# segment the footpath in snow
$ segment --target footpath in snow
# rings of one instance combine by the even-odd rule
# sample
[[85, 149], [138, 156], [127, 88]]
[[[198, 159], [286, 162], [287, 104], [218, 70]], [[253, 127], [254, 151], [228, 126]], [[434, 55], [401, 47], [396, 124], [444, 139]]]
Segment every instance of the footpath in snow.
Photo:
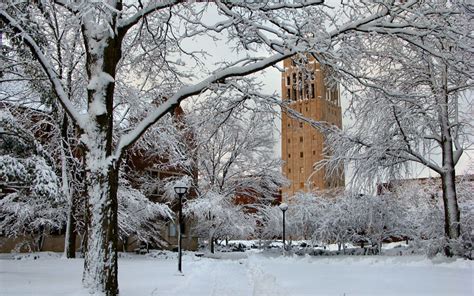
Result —
[[[194, 253], [185, 253], [183, 265], [184, 276], [178, 275], [177, 268], [176, 253], [162, 252], [148, 255], [125, 255], [119, 259], [119, 280], [121, 296], [161, 295], [165, 296], [190, 295], [203, 296], [212, 295], [221, 296], [225, 295], [234, 296], [325, 295], [349, 296], [356, 295], [444, 295], [448, 296], [463, 295], [473, 295], [473, 262], [460, 259], [452, 260], [443, 257], [428, 259], [421, 256], [361, 256], [309, 257], [265, 255], [261, 253], [223, 253], [211, 258], [194, 256]], [[28, 295], [47, 296], [66, 295], [89, 296], [88, 291], [81, 288], [82, 259], [67, 260], [54, 253], [40, 253], [38, 258], [34, 260], [32, 254], [19, 260], [12, 259], [11, 255], [1, 257], [0, 262], [0, 295]]]

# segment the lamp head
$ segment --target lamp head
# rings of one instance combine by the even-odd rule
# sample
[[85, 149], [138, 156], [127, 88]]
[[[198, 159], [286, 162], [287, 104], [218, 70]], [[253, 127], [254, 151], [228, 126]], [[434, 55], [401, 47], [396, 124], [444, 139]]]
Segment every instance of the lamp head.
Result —
[[177, 181], [174, 185], [173, 187], [176, 194], [181, 195], [186, 193], [188, 189], [188, 185], [185, 183], [181, 181]]
[[281, 203], [279, 206], [280, 210], [282, 210], [284, 213], [288, 208], [288, 204], [286, 203]]

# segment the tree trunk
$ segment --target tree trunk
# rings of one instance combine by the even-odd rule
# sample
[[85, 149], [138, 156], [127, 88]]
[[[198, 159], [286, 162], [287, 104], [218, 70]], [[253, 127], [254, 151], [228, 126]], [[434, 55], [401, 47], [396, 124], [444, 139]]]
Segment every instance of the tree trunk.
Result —
[[130, 237], [126, 236], [122, 239], [122, 248], [123, 252], [127, 252], [128, 248], [128, 244], [129, 238]]
[[117, 169], [110, 168], [108, 172], [102, 174], [100, 171], [88, 174], [88, 179], [92, 182], [89, 188], [89, 199], [88, 206], [90, 215], [89, 219], [87, 237], [87, 251], [85, 255], [83, 282], [85, 286], [95, 292], [101, 292], [107, 295], [118, 295], [118, 281], [117, 274], [118, 270], [117, 257], [118, 228], [117, 225], [117, 212], [118, 204], [117, 199], [118, 177]]
[[[87, 187], [88, 189], [88, 185], [86, 181], [87, 175], [85, 171], [85, 169], [83, 174], [84, 178], [84, 188], [83, 194], [84, 194], [83, 198], [85, 198], [81, 201], [81, 205], [86, 208], [85, 209], [84, 214], [83, 220], [84, 218], [84, 230], [82, 238], [81, 246], [82, 252], [83, 257], [85, 258], [85, 254], [87, 253], [89, 234], [88, 236], [90, 225], [90, 209], [88, 206], [88, 195], [87, 197], [88, 192]], [[85, 154], [84, 156], [84, 165], [85, 163]], [[85, 266], [87, 263], [87, 261], [85, 261]]]
[[37, 252], [41, 252], [43, 248], [44, 240], [44, 227], [42, 226], [40, 226], [40, 232], [36, 242], [36, 250]]
[[[445, 225], [445, 234], [447, 239], [450, 240], [455, 240], [459, 238], [460, 234], [460, 213], [457, 201], [457, 197], [455, 185], [455, 172], [453, 168], [452, 170], [446, 173], [442, 174], [441, 178], [442, 182], [443, 200], [444, 207]], [[453, 256], [454, 254], [450, 245], [449, 246], [449, 240], [448, 244], [445, 248], [445, 252], [446, 256]]]
[[65, 195], [68, 199], [68, 207], [66, 227], [65, 238], [64, 254], [66, 258], [75, 258], [76, 233], [75, 228], [75, 203], [74, 194], [70, 187], [68, 174], [68, 170], [70, 167], [70, 162], [66, 156], [66, 152], [68, 148], [68, 119], [67, 114], [64, 114], [61, 124], [61, 136], [62, 148], [61, 152], [62, 160], [62, 190]]
[[114, 96], [115, 79], [116, 67], [121, 57], [121, 45], [124, 32], [110, 35], [109, 27], [105, 27], [101, 24], [96, 27], [87, 27], [92, 24], [84, 23], [82, 28], [83, 38], [86, 50], [87, 73], [89, 81], [88, 92], [88, 115], [91, 127], [84, 131], [82, 139], [87, 148], [86, 155], [86, 178], [88, 194], [88, 226], [87, 251], [85, 255], [83, 279], [83, 284], [94, 293], [98, 292], [110, 296], [118, 294], [118, 263], [117, 259], [118, 231], [117, 217], [118, 213], [118, 203], [117, 196], [120, 159], [112, 159]]
[[445, 248], [445, 252], [446, 256], [450, 256], [454, 255], [450, 245], [450, 241], [458, 239], [460, 235], [460, 214], [457, 199], [455, 180], [455, 163], [453, 146], [454, 146], [451, 129], [451, 125], [448, 108], [449, 104], [448, 85], [447, 76], [448, 78], [447, 67], [445, 64], [444, 73], [444, 85], [442, 102], [439, 105], [439, 118], [441, 133], [442, 165], [442, 171], [440, 172], [442, 184], [442, 188], [445, 220], [445, 235], [448, 241], [448, 243]]
[[68, 215], [67, 220], [65, 238], [65, 245], [64, 250], [66, 259], [67, 258], [75, 258], [76, 234], [74, 227], [75, 223], [74, 211], [75, 211], [73, 196], [71, 195], [70, 199], [70, 203], [68, 211]]
[[214, 240], [213, 236], [210, 236], [209, 239], [210, 252], [213, 254], [214, 254]]

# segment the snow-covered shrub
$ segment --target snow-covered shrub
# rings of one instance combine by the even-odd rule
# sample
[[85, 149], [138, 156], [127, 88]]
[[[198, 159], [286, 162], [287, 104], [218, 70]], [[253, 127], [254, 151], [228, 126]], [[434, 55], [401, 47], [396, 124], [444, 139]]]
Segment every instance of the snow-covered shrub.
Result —
[[462, 180], [456, 186], [461, 219], [461, 238], [454, 240], [449, 240], [445, 237], [444, 230], [444, 213], [439, 179], [427, 179], [422, 182], [418, 181], [408, 182], [401, 184], [394, 189], [394, 194], [404, 205], [406, 209], [407, 236], [414, 241], [414, 243], [418, 248], [423, 249], [425, 254], [431, 257], [444, 252], [445, 247], [450, 247], [456, 254], [470, 258], [472, 258], [474, 211], [474, 198], [473, 200], [474, 185], [472, 181]]
[[242, 206], [233, 204], [233, 198], [224, 196], [220, 194], [210, 191], [204, 195], [195, 199], [188, 201], [185, 206], [184, 211], [185, 215], [194, 217], [197, 220], [193, 230], [195, 234], [201, 237], [207, 237], [211, 245], [211, 252], [213, 247], [212, 243], [215, 239], [224, 238], [241, 238], [246, 239], [254, 233], [256, 222], [255, 217], [251, 214], [247, 213]]
[[272, 240], [281, 237], [282, 233], [282, 215], [281, 211], [278, 206], [272, 206], [264, 205], [259, 208], [258, 216], [258, 220], [257, 235], [260, 239], [268, 240]]
[[289, 207], [286, 214], [286, 221], [289, 230], [288, 234], [296, 238], [308, 239], [312, 237], [315, 232], [319, 229], [321, 223], [320, 219], [325, 210], [327, 202], [318, 195], [310, 193], [298, 192], [291, 198]]
[[362, 247], [367, 246], [377, 246], [380, 253], [382, 241], [394, 239], [401, 239], [407, 236], [410, 232], [407, 226], [406, 215], [406, 210], [399, 199], [392, 195], [385, 195], [375, 196], [355, 194], [347, 192], [335, 198], [331, 199], [327, 199], [325, 205], [319, 213], [319, 222], [313, 234], [313, 240], [328, 243], [337, 243], [340, 248], [349, 243], [360, 244]]
[[[0, 201], [0, 229], [2, 229], [2, 234], [9, 237], [18, 237], [20, 236], [36, 238], [35, 241], [44, 234], [54, 230], [60, 230], [65, 222], [66, 218], [65, 201], [59, 193], [58, 182], [57, 178], [52, 168], [47, 164], [43, 158], [37, 156], [33, 156], [26, 158], [15, 158], [9, 155], [0, 156], [0, 178], [5, 181], [7, 187], [11, 193], [7, 193]], [[39, 250], [41, 247], [40, 243], [33, 246], [33, 249]]]
[[65, 200], [59, 189], [59, 182], [50, 159], [45, 155], [41, 145], [37, 142], [32, 134], [14, 119], [12, 115], [2, 110], [0, 114], [0, 122], [2, 126], [2, 133], [0, 133], [0, 177], [2, 189], [2, 195], [0, 201], [0, 234], [9, 237], [23, 237], [33, 244], [32, 249], [37, 250], [41, 248], [43, 234], [62, 229], [66, 219]]
[[169, 207], [165, 204], [152, 202], [140, 191], [131, 187], [126, 180], [122, 180], [118, 190], [118, 219], [119, 235], [125, 242], [125, 239], [131, 236], [137, 237], [140, 241], [153, 244], [159, 246], [163, 245], [164, 243], [160, 233], [162, 224], [160, 221], [164, 221], [164, 218], [172, 218], [172, 213]]
[[365, 241], [374, 246], [378, 247], [380, 254], [383, 241], [396, 239], [400, 240], [407, 236], [409, 232], [406, 221], [406, 210], [397, 197], [391, 194], [374, 196], [368, 195], [360, 195], [352, 196], [355, 205], [353, 214], [360, 219], [357, 227], [353, 242]]

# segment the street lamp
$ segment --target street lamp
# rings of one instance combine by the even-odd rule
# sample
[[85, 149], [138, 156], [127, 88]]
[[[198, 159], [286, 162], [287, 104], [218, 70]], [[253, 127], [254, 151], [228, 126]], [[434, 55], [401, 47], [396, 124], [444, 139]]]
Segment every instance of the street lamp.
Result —
[[286, 203], [281, 203], [279, 206], [279, 207], [283, 214], [283, 249], [286, 250], [285, 245], [285, 213], [288, 208], [288, 204]]
[[174, 189], [175, 193], [179, 196], [178, 213], [178, 266], [178, 270], [181, 274], [182, 272], [182, 235], [181, 231], [182, 227], [182, 198], [186, 193], [188, 189], [188, 188], [187, 184], [181, 181], [179, 181], [174, 184]]

